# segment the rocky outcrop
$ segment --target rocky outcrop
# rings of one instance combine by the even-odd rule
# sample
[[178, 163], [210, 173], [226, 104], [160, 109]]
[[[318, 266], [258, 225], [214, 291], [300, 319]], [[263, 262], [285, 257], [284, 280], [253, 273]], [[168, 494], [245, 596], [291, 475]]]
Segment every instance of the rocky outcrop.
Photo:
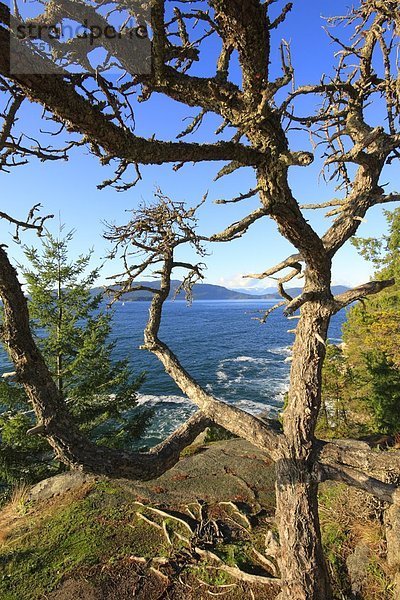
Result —
[[[129, 480], [118, 480], [119, 484], [136, 496], [147, 502], [161, 504], [168, 506], [177, 506], [192, 501], [194, 497], [210, 503], [222, 501], [234, 501], [249, 504], [256, 510], [262, 507], [274, 505], [274, 466], [262, 452], [242, 439], [232, 439], [205, 445], [193, 446], [187, 456], [183, 456], [177, 465], [159, 478], [146, 482], [137, 482]], [[85, 484], [94, 482], [96, 478], [78, 471], [71, 471], [43, 481], [32, 488], [30, 497], [35, 500], [48, 499], [80, 487]]]

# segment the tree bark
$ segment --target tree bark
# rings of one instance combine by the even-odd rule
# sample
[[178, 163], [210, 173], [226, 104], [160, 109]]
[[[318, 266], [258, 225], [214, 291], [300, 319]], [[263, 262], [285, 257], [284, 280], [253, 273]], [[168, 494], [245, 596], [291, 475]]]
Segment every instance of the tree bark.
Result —
[[284, 458], [276, 463], [276, 515], [281, 547], [279, 562], [282, 584], [281, 600], [331, 600], [332, 594], [328, 572], [322, 548], [318, 509], [318, 479], [315, 460], [314, 435], [316, 421], [321, 403], [321, 390], [322, 366], [325, 353], [325, 343], [329, 321], [329, 293], [317, 289], [315, 293], [320, 295], [319, 301], [309, 303], [303, 307], [296, 333], [296, 340], [293, 350], [293, 357], [288, 405], [284, 415], [284, 423], [285, 443], [283, 447]]
[[387, 561], [390, 568], [391, 568], [394, 582], [394, 598], [400, 598], [400, 509], [398, 505], [391, 505], [385, 512], [384, 520], [386, 533], [387, 551]]
[[276, 520], [279, 533], [280, 545], [280, 551], [278, 561], [280, 569], [282, 590], [278, 600], [330, 600], [332, 596], [327, 569], [323, 553], [318, 513], [318, 501], [317, 497], [318, 485], [307, 464], [301, 461], [283, 459], [276, 463]]

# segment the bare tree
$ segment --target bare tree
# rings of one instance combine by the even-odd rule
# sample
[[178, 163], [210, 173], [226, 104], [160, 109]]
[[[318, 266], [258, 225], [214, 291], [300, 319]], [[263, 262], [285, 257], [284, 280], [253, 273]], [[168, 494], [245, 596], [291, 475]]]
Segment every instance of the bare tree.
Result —
[[[160, 195], [158, 203], [139, 209], [128, 224], [108, 232], [126, 257], [121, 289], [135, 289], [134, 279], [147, 268], [157, 264], [162, 286], [154, 293], [145, 336], [145, 348], [154, 353], [187, 397], [199, 407], [199, 412], [165, 442], [146, 454], [123, 454], [92, 445], [76, 431], [30, 333], [26, 301], [4, 248], [0, 248], [0, 293], [4, 306], [3, 335], [16, 369], [18, 380], [23, 384], [37, 414], [36, 433], [43, 433], [59, 456], [69, 467], [140, 479], [153, 478], [171, 467], [179, 458], [179, 452], [213, 421], [262, 449], [276, 462], [276, 514], [280, 537], [281, 598], [285, 600], [331, 599], [332, 594], [322, 548], [318, 515], [317, 494], [319, 482], [333, 479], [364, 490], [399, 509], [400, 493], [396, 486], [388, 482], [387, 474], [400, 474], [400, 452], [373, 452], [366, 444], [349, 440], [326, 443], [315, 438], [315, 428], [321, 402], [321, 373], [330, 318], [344, 307], [392, 285], [393, 281], [370, 282], [336, 297], [331, 292], [331, 262], [338, 251], [355, 233], [370, 207], [399, 200], [398, 192], [385, 190], [380, 181], [384, 167], [399, 158], [400, 142], [399, 123], [400, 97], [397, 58], [400, 21], [400, 3], [396, 0], [363, 0], [347, 15], [327, 23], [352, 32], [343, 40], [335, 35], [335, 26], [327, 31], [337, 45], [335, 72], [314, 84], [296, 87], [289, 45], [283, 41], [280, 49], [282, 73], [276, 80], [271, 76], [271, 33], [283, 24], [292, 8], [291, 2], [274, 15], [273, 0], [152, 1], [149, 22], [137, 15], [132, 2], [114, 2], [106, 15], [103, 2], [85, 4], [77, 0], [48, 1], [41, 15], [24, 23], [31, 33], [23, 39], [18, 34], [21, 16], [0, 4], [0, 62], [1, 86], [7, 101], [0, 140], [2, 169], [24, 162], [33, 154], [43, 160], [64, 158], [72, 145], [87, 145], [103, 164], [117, 163], [115, 178], [103, 183], [127, 190], [141, 177], [138, 164], [174, 163], [176, 170], [187, 162], [226, 161], [218, 177], [226, 176], [240, 168], [251, 167], [257, 178], [256, 188], [220, 203], [243, 202], [257, 194], [261, 206], [222, 232], [204, 238], [196, 229], [196, 211]], [[230, 241], [245, 234], [253, 223], [267, 216], [275, 221], [281, 234], [295, 247], [295, 253], [268, 270], [248, 277], [277, 277], [287, 316], [297, 318], [288, 399], [281, 429], [214, 398], [184, 369], [171, 349], [158, 337], [163, 305], [169, 294], [173, 269], [177, 267], [187, 270], [186, 289], [201, 275], [201, 265], [181, 263], [175, 257], [175, 248], [189, 243], [202, 255], [202, 243]], [[220, 116], [221, 125], [208, 144], [142, 138], [135, 134], [130, 96], [140, 86], [142, 102], [157, 92], [200, 111], [179, 138], [190, 135], [199, 128], [208, 112]], [[107, 52], [103, 65], [90, 71], [87, 47], [79, 36], [66, 41], [50, 36], [44, 49], [34, 45], [40, 31], [68, 20], [79, 24], [86, 20], [103, 32], [115, 10], [138, 20], [141, 34], [152, 28], [152, 65], [148, 72], [138, 74], [130, 43], [132, 30], [125, 28], [117, 40], [100, 35], [93, 42]], [[45, 117], [73, 134], [67, 147], [29, 146], [24, 137], [13, 135], [17, 111], [25, 99], [43, 104]], [[337, 183], [337, 198], [318, 204], [301, 204], [292, 192], [287, 178], [291, 166], [308, 167], [319, 150], [324, 156], [324, 177]], [[210, 38], [218, 38], [220, 50], [213, 73], [208, 78], [192, 75], [193, 65], [204, 58]], [[304, 209], [328, 208], [332, 221], [323, 237], [318, 235], [302, 213]], [[313, 151], [291, 151], [289, 143], [293, 128], [310, 131]], [[301, 273], [305, 284], [300, 297], [291, 298], [284, 285]], [[238, 55], [242, 84], [231, 81], [232, 58]], [[374, 102], [383, 125], [369, 124], [367, 107]], [[310, 114], [298, 114], [298, 101], [312, 97]], [[117, 82], [109, 75], [117, 63], [123, 74]], [[218, 141], [218, 135], [232, 129], [232, 141]], [[12, 52], [18, 47], [18, 68], [12, 69]], [[131, 252], [140, 254], [139, 264], [130, 265]], [[131, 182], [122, 180], [132, 166], [135, 170]], [[17, 226], [32, 226], [31, 218]]]

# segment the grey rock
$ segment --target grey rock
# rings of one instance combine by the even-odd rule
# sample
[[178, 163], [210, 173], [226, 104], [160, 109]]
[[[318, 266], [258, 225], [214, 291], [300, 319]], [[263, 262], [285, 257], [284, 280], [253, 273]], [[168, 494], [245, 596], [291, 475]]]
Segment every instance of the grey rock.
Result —
[[[212, 503], [223, 501], [234, 501], [246, 503], [256, 510], [263, 506], [274, 507], [274, 466], [263, 452], [242, 439], [232, 439], [199, 446], [194, 448], [194, 454], [182, 458], [173, 468], [157, 479], [145, 482], [118, 479], [118, 483], [134, 497], [139, 497], [152, 503], [174, 506], [178, 506], [199, 499]], [[86, 483], [93, 482], [100, 478], [77, 471], [71, 471], [40, 482], [31, 489], [30, 500], [44, 500], [79, 488]]]
[[360, 545], [355, 548], [353, 553], [349, 555], [346, 562], [351, 584], [352, 592], [357, 597], [361, 593], [363, 585], [367, 576], [367, 571], [371, 555], [371, 551], [369, 547], [364, 545]]
[[238, 439], [233, 439], [212, 443], [207, 446], [200, 446], [195, 454], [183, 458], [169, 471], [157, 479], [146, 482], [132, 482], [124, 481], [124, 487], [152, 502], [178, 506], [197, 499], [201, 499], [211, 504], [222, 501], [233, 501], [246, 503], [256, 510], [263, 506], [273, 506], [275, 501], [274, 486], [274, 466], [265, 454], [244, 440]]
[[31, 488], [29, 496], [29, 500], [46, 500], [55, 496], [57, 496], [81, 487], [86, 483], [93, 482], [97, 479], [91, 475], [86, 474], [79, 471], [71, 471], [43, 480]]

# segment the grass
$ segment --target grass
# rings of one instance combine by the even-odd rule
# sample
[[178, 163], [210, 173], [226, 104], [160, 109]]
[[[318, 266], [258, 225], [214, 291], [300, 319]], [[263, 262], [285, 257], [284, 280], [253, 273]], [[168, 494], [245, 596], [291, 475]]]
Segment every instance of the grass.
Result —
[[227, 574], [223, 571], [215, 568], [210, 567], [206, 562], [200, 565], [195, 567], [190, 567], [187, 571], [191, 574], [200, 582], [204, 583], [208, 586], [216, 586], [214, 587], [228, 586], [234, 583], [234, 580]]
[[[101, 563], [132, 555], [149, 558], [166, 554], [168, 549], [163, 539], [153, 527], [137, 518], [134, 505], [131, 497], [118, 488], [112, 488], [109, 483], [101, 483], [81, 497], [70, 496], [64, 499], [62, 504], [56, 502], [48, 506], [40, 507], [33, 509], [28, 508], [23, 520], [16, 520], [6, 536], [0, 551], [0, 598], [6, 600], [37, 599], [42, 598], [53, 589], [69, 573]], [[7, 506], [0, 518], [15, 512], [20, 503], [15, 501], [12, 506]]]
[[[191, 537], [185, 525], [173, 518], [165, 518], [138, 502], [129, 490], [113, 482], [107, 480], [91, 483], [80, 489], [51, 500], [35, 504], [30, 503], [25, 490], [16, 491], [13, 500], [0, 513], [0, 520], [13, 515], [12, 525], [7, 529], [0, 551], [0, 600], [38, 600], [46, 597], [62, 582], [72, 577], [85, 577], [85, 573], [95, 572], [101, 580], [101, 574], [140, 557], [147, 560], [159, 557], [172, 558], [171, 564], [179, 565], [180, 572], [195, 575], [194, 581], [199, 580], [210, 586], [228, 586], [232, 598], [231, 579], [222, 568], [193, 559], [190, 545], [186, 540]], [[234, 539], [217, 542], [213, 550], [228, 566], [236, 566], [248, 572], [256, 572], [260, 567], [251, 555], [251, 544], [250, 533], [241, 525], [234, 530]], [[234, 523], [227, 512], [228, 522]], [[244, 537], [240, 538], [238, 532], [243, 532]]]
[[349, 577], [346, 561], [357, 546], [365, 546], [370, 550], [369, 557], [366, 561], [362, 586], [362, 600], [394, 600], [393, 589], [388, 566], [385, 559], [386, 550], [383, 527], [374, 513], [376, 508], [371, 504], [371, 499], [367, 494], [340, 484], [328, 483], [320, 486], [319, 504], [323, 547], [327, 558], [336, 597], [341, 600], [345, 597], [352, 597]]
[[21, 483], [13, 487], [9, 500], [0, 512], [0, 544], [4, 544], [9, 532], [28, 510], [29, 504], [28, 499], [30, 487], [23, 483]]
[[[194, 579], [211, 586], [230, 586], [232, 580], [227, 573], [211, 564], [190, 562], [190, 549], [184, 539], [190, 537], [186, 527], [174, 519], [161, 517], [136, 501], [131, 491], [115, 482], [106, 480], [88, 484], [76, 491], [36, 505], [29, 501], [28, 490], [25, 486], [16, 488], [9, 503], [0, 512], [0, 600], [38, 600], [44, 598], [66, 578], [91, 571], [99, 574], [139, 556], [147, 560], [157, 557], [172, 557], [186, 573], [192, 573]], [[385, 547], [382, 526], [375, 517], [367, 496], [339, 484], [327, 483], [320, 486], [320, 514], [323, 542], [337, 598], [351, 597], [346, 561], [356, 546], [365, 545], [370, 549], [370, 557], [366, 562], [362, 596], [363, 600], [394, 600], [393, 591], [385, 558]], [[236, 566], [249, 573], [255, 573], [260, 568], [251, 550], [265, 551], [265, 535], [270, 524], [261, 520], [250, 529], [238, 518], [231, 506], [217, 505], [209, 516], [220, 522], [229, 523], [230, 533], [227, 539], [217, 541], [211, 550], [229, 566]], [[170, 542], [160, 526], [164, 520]], [[142, 514], [155, 525], [139, 517], [138, 513]]]

